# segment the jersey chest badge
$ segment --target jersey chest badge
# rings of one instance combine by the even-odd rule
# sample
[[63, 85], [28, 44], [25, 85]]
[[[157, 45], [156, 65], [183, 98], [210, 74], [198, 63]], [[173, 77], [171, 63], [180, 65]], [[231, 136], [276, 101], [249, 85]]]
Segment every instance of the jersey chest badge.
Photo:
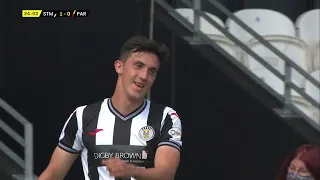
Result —
[[150, 126], [146, 126], [142, 127], [139, 131], [139, 136], [142, 140], [147, 141], [149, 141], [154, 137], [155, 133], [154, 129]]

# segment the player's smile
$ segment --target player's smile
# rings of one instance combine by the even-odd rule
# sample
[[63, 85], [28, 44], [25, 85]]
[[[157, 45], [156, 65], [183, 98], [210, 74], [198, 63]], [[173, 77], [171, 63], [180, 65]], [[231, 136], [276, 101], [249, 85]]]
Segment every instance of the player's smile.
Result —
[[134, 82], [134, 83], [139, 89], [143, 89], [145, 87], [142, 83]]

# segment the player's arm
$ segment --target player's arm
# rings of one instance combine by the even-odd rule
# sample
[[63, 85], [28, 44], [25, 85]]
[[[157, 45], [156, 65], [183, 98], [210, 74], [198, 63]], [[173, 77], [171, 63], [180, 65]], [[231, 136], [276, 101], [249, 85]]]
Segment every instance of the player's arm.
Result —
[[73, 154], [68, 152], [64, 150], [59, 147], [57, 147], [54, 152], [51, 158], [50, 162], [48, 166], [42, 174], [40, 175], [39, 180], [63, 180], [73, 163], [76, 159], [78, 156], [78, 154]]
[[154, 168], [145, 169], [141, 168], [135, 168], [135, 174], [134, 178], [138, 180], [173, 180], [180, 161], [180, 148], [182, 145], [181, 137], [182, 133], [181, 121], [175, 111], [170, 108], [168, 108], [166, 112], [165, 118], [162, 123], [161, 134], [159, 146], [156, 152], [154, 166]]
[[179, 164], [180, 158], [180, 152], [176, 149], [169, 146], [163, 146], [159, 147], [156, 153], [155, 162], [155, 167], [153, 168], [145, 169], [141, 168], [137, 168], [136, 167], [134, 175], [135, 174], [134, 178], [138, 180], [174, 180], [175, 174]]
[[82, 117], [80, 116], [83, 109], [79, 108], [72, 113], [66, 122], [63, 128], [60, 136], [58, 145], [54, 151], [50, 160], [49, 164], [42, 174], [40, 175], [39, 180], [63, 180], [67, 173], [78, 156], [82, 149], [81, 132], [82, 126], [81, 121], [77, 120]]

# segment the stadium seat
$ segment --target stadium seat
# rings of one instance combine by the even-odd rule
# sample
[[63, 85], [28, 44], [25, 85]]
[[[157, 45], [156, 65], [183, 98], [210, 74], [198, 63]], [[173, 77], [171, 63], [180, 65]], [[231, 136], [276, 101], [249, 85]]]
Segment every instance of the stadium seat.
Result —
[[319, 112], [320, 110], [317, 108], [316, 108], [306, 101], [299, 101], [293, 100], [292, 102], [294, 106], [307, 116], [311, 120], [310, 124], [311, 123], [317, 126], [320, 126], [320, 122], [319, 117], [320, 119]]
[[[214, 26], [205, 19], [202, 17], [200, 17], [200, 31], [205, 34], [212, 40], [214, 41], [222, 48], [227, 52], [238, 60], [240, 60], [240, 54], [238, 50], [237, 52], [237, 48], [234, 43], [227, 38], [226, 39], [225, 35]], [[185, 18], [191, 23], [193, 24], [194, 22], [194, 13], [193, 9], [187, 8], [177, 8], [176, 11]], [[210, 13], [206, 12], [205, 12], [210, 18], [216, 22], [225, 29], [225, 25], [221, 19], [220, 19], [216, 16]]]
[[314, 50], [312, 54], [311, 71], [313, 71], [320, 70], [320, 43], [318, 43], [318, 44], [314, 49]]
[[315, 9], [306, 12], [300, 15], [297, 19], [295, 23], [297, 30], [297, 34], [302, 40], [306, 41], [308, 45], [313, 45], [313, 46], [319, 43], [320, 39], [320, 14], [320, 9]]
[[[312, 119], [316, 124], [320, 125], [320, 107], [315, 107], [305, 100], [299, 99], [301, 100], [297, 101], [293, 100], [293, 104], [299, 109]], [[305, 86], [305, 92], [314, 99], [318, 102], [320, 103], [320, 89], [308, 81], [306, 79]], [[318, 71], [311, 72], [310, 75], [320, 82], [320, 70], [316, 70]]]
[[[250, 58], [248, 62], [249, 65], [248, 66], [249, 70], [255, 74], [258, 77], [265, 83], [280, 95], [284, 95], [284, 82], [271, 72], [262, 65], [255, 60], [251, 58]], [[299, 100], [301, 99], [299, 94], [296, 91], [292, 90], [292, 99], [296, 99]], [[291, 80], [296, 84], [298, 84], [296, 80], [294, 79]]]
[[[295, 37], [296, 34], [293, 22], [286, 16], [278, 12], [272, 10], [262, 9], [244, 9], [234, 13], [235, 16], [242, 21], [252, 29], [262, 36], [269, 35], [280, 35], [284, 36]], [[251, 35], [235, 22], [231, 19], [229, 17], [226, 21], [226, 25], [230, 33], [232, 34], [244, 43], [248, 43], [253, 37]]]
[[[320, 103], [320, 89], [310, 82], [306, 80], [305, 85], [305, 89], [306, 93], [319, 103]], [[320, 70], [316, 70], [316, 71], [310, 73], [310, 75], [320, 82]]]
[[[309, 64], [309, 69], [310, 71], [314, 71], [319, 68], [319, 64], [320, 58], [319, 60], [319, 55], [320, 29], [320, 9], [315, 9], [306, 12], [300, 15], [297, 19], [295, 23], [295, 24], [297, 31], [297, 36], [303, 40], [308, 44], [310, 52], [313, 56], [313, 58], [315, 54], [318, 54], [318, 58], [316, 62], [314, 58], [310, 60], [312, 60]], [[318, 67], [314, 66], [315, 64], [316, 63], [318, 63]]]
[[[264, 36], [265, 39], [269, 41], [272, 45], [285, 55], [292, 60], [304, 70], [307, 71], [308, 69], [307, 60], [309, 56], [306, 44], [298, 39], [281, 37], [271, 35], [269, 36]], [[272, 52], [256, 39], [252, 39], [248, 44], [251, 50], [255, 52], [266, 61], [281, 73], [284, 74], [285, 70], [285, 61], [284, 61]], [[298, 87], [303, 88], [304, 86], [303, 81], [304, 83], [304, 77], [299, 73], [296, 70], [292, 69], [292, 80]], [[243, 60], [245, 64], [249, 69], [257, 63], [260, 64], [255, 59], [248, 55], [249, 54], [243, 53]]]
[[[278, 12], [265, 9], [246, 9], [235, 12], [234, 15], [237, 17], [260, 35], [271, 44], [292, 60], [302, 68], [307, 71], [307, 63], [309, 56], [307, 46], [305, 42], [297, 38], [296, 36], [294, 24], [288, 17]], [[231, 33], [240, 40], [245, 43], [256, 53], [281, 73], [284, 74], [284, 61], [272, 52], [261, 43], [240, 27], [239, 25], [229, 18], [226, 22], [226, 26]], [[261, 69], [265, 68], [253, 58], [243, 51], [242, 57], [244, 64], [251, 70], [255, 69], [257, 65]], [[303, 76], [293, 70], [292, 73], [292, 81], [299, 87], [303, 88]], [[267, 80], [266, 78], [274, 75], [269, 75], [270, 71], [266, 70], [265, 71], [262, 78], [271, 83], [276, 83], [276, 81]], [[271, 85], [271, 87], [275, 88], [278, 93], [283, 94], [283, 88], [276, 88], [279, 85]], [[282, 84], [284, 83], [280, 82], [278, 83]], [[277, 78], [275, 77], [270, 79]]]

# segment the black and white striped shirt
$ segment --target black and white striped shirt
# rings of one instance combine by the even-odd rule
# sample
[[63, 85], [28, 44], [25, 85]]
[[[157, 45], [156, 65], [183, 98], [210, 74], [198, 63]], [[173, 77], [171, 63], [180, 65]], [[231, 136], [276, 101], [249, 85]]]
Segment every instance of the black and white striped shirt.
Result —
[[64, 150], [71, 153], [80, 153], [81, 157], [85, 180], [134, 180], [134, 178], [123, 179], [123, 178], [116, 179], [110, 176], [105, 166], [102, 166], [101, 161], [106, 158], [117, 157], [127, 162], [141, 167], [150, 168], [154, 167], [154, 158], [157, 147], [164, 145], [171, 146], [179, 150], [182, 145], [181, 136], [182, 131], [181, 122], [176, 112], [172, 108], [156, 104], [146, 100], [137, 110], [126, 116], [121, 115], [114, 107], [111, 102], [110, 97], [99, 102], [92, 104], [79, 107], [70, 115], [63, 128], [60, 136], [58, 146]]

